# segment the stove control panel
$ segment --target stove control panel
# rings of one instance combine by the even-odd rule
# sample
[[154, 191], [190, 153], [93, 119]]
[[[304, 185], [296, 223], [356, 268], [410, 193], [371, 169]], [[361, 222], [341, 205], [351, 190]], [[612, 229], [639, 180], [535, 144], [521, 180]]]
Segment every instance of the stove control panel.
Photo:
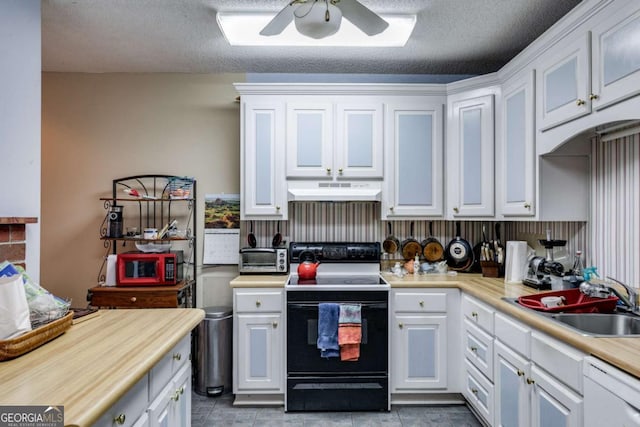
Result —
[[300, 263], [306, 261], [318, 261], [322, 263], [379, 263], [381, 250], [379, 242], [291, 242], [289, 248], [290, 263]]

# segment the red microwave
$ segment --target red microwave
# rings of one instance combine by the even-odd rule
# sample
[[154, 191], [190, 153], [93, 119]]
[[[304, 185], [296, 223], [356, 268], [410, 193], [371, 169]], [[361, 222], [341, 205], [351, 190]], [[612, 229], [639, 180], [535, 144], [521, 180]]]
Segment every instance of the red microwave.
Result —
[[182, 257], [180, 251], [166, 253], [152, 253], [130, 252], [118, 254], [116, 264], [116, 282], [118, 286], [143, 286], [166, 285], [174, 285], [182, 280]]

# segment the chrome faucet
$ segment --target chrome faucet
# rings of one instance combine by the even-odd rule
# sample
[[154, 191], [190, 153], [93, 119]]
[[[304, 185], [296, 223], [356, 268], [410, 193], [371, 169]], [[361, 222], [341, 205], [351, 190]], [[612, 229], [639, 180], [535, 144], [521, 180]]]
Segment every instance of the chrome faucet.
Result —
[[610, 280], [621, 286], [625, 289], [627, 293], [627, 298], [622, 295], [614, 288], [609, 285], [605, 285], [628, 307], [628, 308], [631, 313], [640, 314], [639, 310], [638, 299], [638, 290], [635, 288], [625, 284], [611, 277], [606, 278]]

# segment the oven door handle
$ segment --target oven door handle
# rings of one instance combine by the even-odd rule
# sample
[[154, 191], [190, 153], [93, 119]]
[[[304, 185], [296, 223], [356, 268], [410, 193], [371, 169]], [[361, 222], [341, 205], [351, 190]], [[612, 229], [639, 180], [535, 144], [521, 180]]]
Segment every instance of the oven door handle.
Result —
[[[364, 303], [359, 303], [363, 308], [384, 309], [388, 307], [388, 302], [362, 302]], [[320, 303], [319, 302], [313, 303], [291, 303], [291, 302], [286, 305], [292, 308], [317, 308]], [[354, 302], [336, 302], [336, 304], [354, 304]]]

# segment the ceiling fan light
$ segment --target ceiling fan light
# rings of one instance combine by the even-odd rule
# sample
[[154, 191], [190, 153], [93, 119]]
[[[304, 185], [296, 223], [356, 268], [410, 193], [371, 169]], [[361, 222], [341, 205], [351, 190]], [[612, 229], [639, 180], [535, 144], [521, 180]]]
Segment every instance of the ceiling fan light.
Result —
[[[333, 35], [339, 30], [342, 18], [342, 13], [340, 9], [331, 3], [322, 4], [322, 1], [313, 1], [309, 6], [305, 5], [301, 5], [294, 13], [294, 20], [295, 26], [298, 32], [308, 37], [316, 39], [321, 39]], [[329, 18], [328, 22], [326, 19], [327, 15]]]

